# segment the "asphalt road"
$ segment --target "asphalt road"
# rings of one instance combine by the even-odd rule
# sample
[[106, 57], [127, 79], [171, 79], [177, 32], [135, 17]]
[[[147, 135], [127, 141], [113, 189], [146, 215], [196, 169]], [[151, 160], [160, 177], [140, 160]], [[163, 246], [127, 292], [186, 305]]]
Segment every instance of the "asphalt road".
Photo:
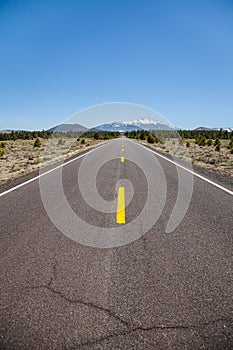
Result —
[[[1, 332], [0, 349], [185, 349], [233, 349], [233, 277], [232, 254], [233, 232], [233, 195], [189, 172], [132, 141], [118, 139], [110, 142], [56, 170], [1, 196], [0, 224], [1, 291]], [[117, 224], [118, 187], [124, 187], [125, 224]], [[62, 183], [62, 195], [60, 189]]]

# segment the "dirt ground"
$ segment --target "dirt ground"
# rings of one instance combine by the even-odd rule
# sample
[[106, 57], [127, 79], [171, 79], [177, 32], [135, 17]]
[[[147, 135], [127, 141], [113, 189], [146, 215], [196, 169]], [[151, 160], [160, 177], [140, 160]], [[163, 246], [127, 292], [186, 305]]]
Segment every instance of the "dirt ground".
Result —
[[3, 142], [5, 147], [0, 150], [4, 152], [0, 157], [0, 184], [6, 183], [8, 181], [29, 173], [42, 167], [53, 163], [60, 160], [68, 158], [83, 151], [91, 148], [96, 145], [107, 141], [94, 140], [92, 139], [85, 139], [85, 144], [75, 139], [70, 138], [62, 139], [52, 138], [48, 140], [40, 139], [42, 147], [34, 147], [35, 140], [27, 140], [5, 141]]
[[[41, 139], [42, 147], [34, 147], [35, 140], [26, 140], [4, 141], [5, 147], [0, 149], [5, 153], [0, 158], [0, 184], [1, 184], [38, 169], [42, 167], [60, 160], [68, 158], [105, 141], [86, 139], [84, 144], [80, 141], [71, 138], [61, 139], [53, 138], [48, 140]], [[221, 147], [220, 152], [216, 151], [214, 146], [202, 146], [196, 145], [194, 140], [184, 140], [183, 144], [177, 139], [166, 139], [163, 144], [159, 143], [149, 145], [155, 149], [175, 156], [184, 159], [189, 162], [216, 172], [229, 177], [233, 177], [233, 155], [227, 147], [229, 140], [221, 140]], [[186, 142], [190, 142], [190, 147], [186, 147]], [[141, 143], [148, 144], [147, 141], [140, 141]]]
[[[199, 166], [229, 177], [233, 177], [233, 155], [227, 147], [230, 141], [228, 140], [221, 140], [221, 145], [220, 152], [216, 151], [214, 145], [209, 146], [208, 145], [202, 146], [195, 144], [195, 140], [191, 139], [186, 139], [182, 142], [177, 139], [166, 139], [162, 145], [161, 143], [149, 144], [149, 145], [154, 148], [165, 153], [168, 153], [177, 157], [185, 160]], [[140, 141], [143, 143], [148, 145], [147, 141]], [[190, 146], [186, 147], [186, 142], [189, 142]]]

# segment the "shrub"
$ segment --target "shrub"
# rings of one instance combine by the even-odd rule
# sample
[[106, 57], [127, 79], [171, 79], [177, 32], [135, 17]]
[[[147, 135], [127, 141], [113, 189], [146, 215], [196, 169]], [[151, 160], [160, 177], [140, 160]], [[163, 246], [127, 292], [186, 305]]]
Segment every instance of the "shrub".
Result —
[[81, 144], [85, 144], [86, 143], [85, 139], [82, 139]]
[[218, 161], [213, 158], [212, 157], [209, 161], [209, 164], [213, 165], [214, 164]]
[[220, 147], [221, 143], [222, 142], [218, 139], [220, 138], [217, 138], [214, 143], [214, 146], [218, 146], [219, 145]]
[[186, 147], [189, 148], [190, 146], [190, 142], [186, 142]]
[[203, 136], [199, 139], [199, 146], [205, 146], [206, 142], [206, 138], [207, 137]]
[[220, 144], [217, 144], [215, 148], [216, 151], [220, 152]]
[[145, 140], [146, 138], [146, 136], [144, 130], [142, 130], [141, 133], [140, 138], [141, 140]]
[[58, 141], [58, 145], [64, 145], [65, 144], [65, 140], [63, 139], [59, 139]]
[[201, 135], [197, 136], [195, 140], [195, 144], [198, 144], [200, 146], [205, 146], [206, 144], [206, 137], [204, 136], [199, 136]]
[[2, 149], [5, 148], [6, 148], [6, 143], [4, 142], [2, 142], [1, 141], [0, 146]]
[[153, 144], [155, 141], [155, 137], [151, 134], [149, 134], [147, 139], [148, 143]]
[[162, 142], [156, 135], [155, 137], [154, 135], [155, 143], [160, 143], [158, 142], [162, 143]]
[[210, 146], [211, 146], [213, 142], [212, 139], [210, 139], [207, 141], [207, 145]]
[[34, 143], [34, 147], [41, 147], [41, 142], [39, 138], [36, 138], [36, 139]]
[[0, 149], [0, 157], [1, 159], [4, 155], [5, 154], [4, 150]]

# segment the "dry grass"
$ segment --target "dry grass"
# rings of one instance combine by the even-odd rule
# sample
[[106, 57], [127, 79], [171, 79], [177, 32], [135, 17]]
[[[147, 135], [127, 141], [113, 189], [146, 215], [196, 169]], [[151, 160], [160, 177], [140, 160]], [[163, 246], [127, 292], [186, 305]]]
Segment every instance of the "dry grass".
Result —
[[[221, 145], [220, 152], [216, 151], [214, 145], [208, 146], [201, 146], [197, 145], [193, 139], [185, 140], [184, 139], [184, 143], [180, 143], [178, 139], [173, 140], [171, 139], [166, 139], [162, 145], [161, 143], [149, 145], [156, 149], [170, 154], [202, 167], [209, 169], [218, 173], [226, 176], [233, 177], [233, 155], [227, 147], [229, 143], [229, 140], [221, 140]], [[189, 148], [185, 147], [187, 142], [191, 143]], [[145, 141], [141, 142], [145, 144], [149, 144]]]
[[26, 140], [4, 141], [5, 147], [0, 149], [2, 151], [0, 155], [0, 165], [1, 169], [0, 176], [0, 185], [8, 181], [31, 172], [40, 168], [41, 167], [70, 157], [103, 142], [98, 140], [88, 139], [85, 140], [85, 144], [81, 144], [81, 141], [69, 138], [60, 140], [53, 138], [48, 140], [41, 139], [41, 147], [34, 147], [35, 140]]
[[[1, 184], [38, 169], [41, 167], [72, 156], [103, 142], [98, 140], [88, 139], [85, 140], [85, 145], [75, 139], [61, 139], [62, 141], [53, 138], [48, 140], [41, 139], [42, 146], [38, 148], [34, 148], [34, 140], [27, 140], [5, 141], [5, 148], [0, 148], [4, 153], [2, 156], [0, 153], [0, 165], [1, 169], [0, 176], [0, 184]], [[233, 177], [233, 155], [227, 147], [229, 140], [221, 140], [221, 148], [220, 153], [216, 151], [214, 146], [200, 146], [195, 144], [194, 140], [186, 140], [181, 144], [178, 139], [166, 139], [162, 145], [161, 143], [149, 145], [156, 149], [183, 159], [197, 165], [211, 170], [226, 176]], [[186, 148], [186, 142], [190, 142], [190, 147]], [[145, 141], [140, 141], [145, 144], [149, 144]]]

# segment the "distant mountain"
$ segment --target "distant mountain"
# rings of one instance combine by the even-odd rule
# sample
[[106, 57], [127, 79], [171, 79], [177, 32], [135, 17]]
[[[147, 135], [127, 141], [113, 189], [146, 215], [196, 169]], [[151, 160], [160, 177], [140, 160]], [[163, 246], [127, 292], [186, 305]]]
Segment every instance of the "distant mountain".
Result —
[[203, 127], [200, 127], [193, 129], [199, 131], [206, 130], [211, 130], [211, 128]]
[[217, 128], [211, 128], [203, 127], [200, 127], [193, 129], [198, 131], [205, 130], [215, 130], [219, 131], [221, 129], [224, 131], [232, 132], [233, 130], [233, 128], [229, 127]]
[[116, 122], [105, 124], [100, 125], [93, 128], [90, 130], [103, 131], [116, 131], [123, 132], [137, 130], [173, 130], [175, 129], [166, 124], [162, 124], [154, 121], [151, 119], [144, 118], [140, 118], [132, 121]]
[[106, 131], [110, 132], [119, 131], [119, 132], [132, 131], [140, 128], [135, 128], [134, 126], [128, 125], [129, 126], [123, 125], [124, 124], [118, 122], [114, 122], [114, 123], [103, 124], [95, 127], [89, 130], [94, 131]]
[[13, 131], [15, 130], [5, 129], [4, 130], [0, 130], [0, 133], [3, 134], [8, 134], [12, 132]]
[[63, 124], [58, 125], [49, 129], [48, 131], [57, 132], [83, 132], [88, 131], [88, 128], [85, 127], [79, 124], [67, 124], [63, 123]]

